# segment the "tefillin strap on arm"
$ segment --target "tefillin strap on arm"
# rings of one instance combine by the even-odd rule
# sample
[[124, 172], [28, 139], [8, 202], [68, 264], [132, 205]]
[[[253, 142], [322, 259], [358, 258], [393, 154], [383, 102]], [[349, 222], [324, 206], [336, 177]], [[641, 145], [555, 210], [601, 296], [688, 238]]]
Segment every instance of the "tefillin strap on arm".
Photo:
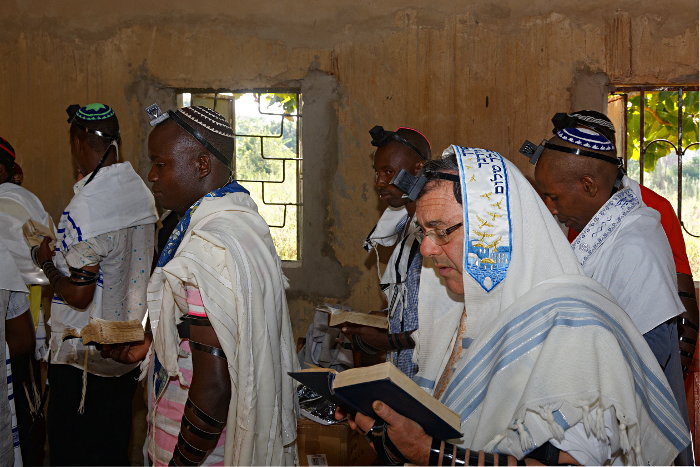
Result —
[[416, 177], [402, 168], [392, 179], [390, 184], [405, 193], [403, 197], [407, 198], [412, 202], [416, 200], [419, 194], [427, 182], [431, 180], [440, 179], [460, 183], [459, 175], [441, 172], [427, 172], [420, 170]]
[[231, 160], [226, 157], [196, 130], [179, 116], [176, 111], [170, 110], [166, 113], [163, 113], [156, 103], [144, 109], [151, 119], [149, 123], [152, 127], [169, 118], [170, 118], [193, 137], [213, 155], [228, 167], [231, 165]]
[[206, 317], [199, 317], [189, 314], [180, 318], [181, 322], [177, 326], [179, 337], [183, 339], [187, 338], [191, 349], [209, 353], [217, 357], [227, 360], [226, 356], [223, 349], [211, 346], [194, 341], [190, 337], [190, 326], [212, 326], [210, 320]]
[[99, 272], [93, 272], [81, 269], [70, 267], [69, 268], [70, 273], [69, 280], [70, 283], [76, 286], [85, 286], [93, 284], [98, 281], [99, 277]]
[[[204, 412], [188, 397], [181, 423], [181, 428], [170, 465], [177, 465], [192, 466], [199, 465], [209, 451], [215, 448], [217, 443], [226, 424], [226, 422], [219, 421]], [[205, 424], [208, 429], [205, 430], [198, 427], [193, 424], [188, 417], [188, 412], [197, 420], [199, 425]], [[185, 438], [183, 433], [188, 433], [189, 443]]]

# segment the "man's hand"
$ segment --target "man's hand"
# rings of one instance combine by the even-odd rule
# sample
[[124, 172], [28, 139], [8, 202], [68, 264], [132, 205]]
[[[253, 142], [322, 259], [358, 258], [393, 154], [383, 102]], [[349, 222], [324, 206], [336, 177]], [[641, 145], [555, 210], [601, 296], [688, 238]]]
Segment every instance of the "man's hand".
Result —
[[51, 239], [45, 236], [36, 254], [37, 262], [41, 265], [48, 260], [53, 260], [53, 256], [55, 255], [55, 251], [49, 245]]
[[[368, 326], [342, 326], [341, 331], [351, 339], [353, 334], [357, 334], [368, 344], [380, 350], [390, 350], [392, 349], [389, 343], [387, 331]], [[337, 342], [341, 343], [341, 339], [336, 339]]]
[[146, 332], [144, 336], [145, 338], [143, 341], [112, 345], [106, 344], [102, 345], [100, 352], [102, 358], [111, 358], [120, 363], [127, 364], [131, 364], [143, 361], [147, 354], [152, 342], [152, 332]]

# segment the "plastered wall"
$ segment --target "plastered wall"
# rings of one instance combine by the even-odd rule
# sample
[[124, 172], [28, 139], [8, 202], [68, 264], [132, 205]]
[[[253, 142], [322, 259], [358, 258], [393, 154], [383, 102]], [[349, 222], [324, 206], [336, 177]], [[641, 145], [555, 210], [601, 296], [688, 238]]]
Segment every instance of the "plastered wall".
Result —
[[145, 143], [149, 128], [143, 108], [156, 101], [165, 109], [174, 106], [175, 88], [243, 89], [275, 86], [301, 89], [304, 94], [303, 148], [305, 157], [303, 267], [286, 270], [292, 285], [288, 294], [296, 335], [302, 335], [311, 319], [313, 306], [324, 301], [342, 302], [359, 309], [382, 307], [374, 259], [361, 249], [362, 241], [383, 210], [374, 189], [368, 130], [377, 123], [389, 128], [407, 124], [427, 134], [437, 155], [451, 143], [494, 149], [514, 161], [522, 170], [531, 171], [517, 151], [525, 138], [535, 141], [547, 136], [553, 113], [584, 108], [604, 110], [609, 84], [698, 83], [698, 2], [684, 0], [646, 1], [462, 1], [360, 2], [352, 0], [281, 2], [202, 0], [196, 2], [139, 0], [2, 1], [0, 16], [4, 28], [0, 29], [0, 134], [13, 144], [25, 173], [25, 187], [36, 193], [56, 219], [71, 197], [75, 171], [70, 157], [65, 109], [71, 103], [105, 102], [116, 109], [123, 133], [122, 158], [131, 162], [143, 176], [148, 172]]

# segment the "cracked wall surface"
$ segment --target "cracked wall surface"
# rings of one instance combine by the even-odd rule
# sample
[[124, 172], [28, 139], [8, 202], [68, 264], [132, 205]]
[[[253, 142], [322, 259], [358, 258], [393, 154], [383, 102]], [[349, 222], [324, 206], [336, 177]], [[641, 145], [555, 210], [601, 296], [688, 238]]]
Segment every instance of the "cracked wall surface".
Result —
[[446, 0], [366, 3], [346, 0], [281, 2], [202, 0], [198, 2], [140, 0], [39, 2], [5, 0], [1, 9], [0, 53], [4, 56], [0, 86], [0, 134], [13, 144], [25, 173], [25, 186], [37, 195], [56, 219], [70, 199], [75, 173], [69, 150], [65, 108], [72, 103], [106, 102], [119, 116], [123, 137], [122, 158], [131, 162], [142, 176], [148, 172], [145, 141], [150, 129], [143, 108], [156, 101], [163, 109], [175, 106], [175, 89], [300, 88], [304, 96], [302, 140], [304, 155], [303, 267], [285, 270], [292, 283], [288, 294], [296, 336], [303, 334], [311, 319], [313, 306], [325, 301], [342, 302], [362, 310], [382, 307], [374, 259], [361, 249], [362, 242], [384, 208], [375, 195], [368, 130], [377, 123], [387, 128], [415, 126], [429, 137], [436, 155], [451, 143], [495, 149], [529, 173], [530, 169], [517, 151], [524, 139], [535, 141], [547, 136], [554, 112], [603, 107], [609, 84], [698, 83], [698, 3], [676, 0], [662, 2], [548, 1], [455, 2]]

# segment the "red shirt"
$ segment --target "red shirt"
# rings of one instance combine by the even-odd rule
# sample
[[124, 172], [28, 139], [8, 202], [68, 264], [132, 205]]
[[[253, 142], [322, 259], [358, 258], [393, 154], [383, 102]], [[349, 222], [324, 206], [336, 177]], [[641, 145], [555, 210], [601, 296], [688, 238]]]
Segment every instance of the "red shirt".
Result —
[[[640, 186], [643, 202], [648, 206], [656, 210], [660, 213], [660, 221], [670, 244], [677, 273], [692, 275], [692, 273], [686, 251], [685, 244], [680, 223], [674, 209], [669, 201], [645, 186]], [[568, 236], [569, 243], [573, 242], [580, 232], [569, 227]]]

